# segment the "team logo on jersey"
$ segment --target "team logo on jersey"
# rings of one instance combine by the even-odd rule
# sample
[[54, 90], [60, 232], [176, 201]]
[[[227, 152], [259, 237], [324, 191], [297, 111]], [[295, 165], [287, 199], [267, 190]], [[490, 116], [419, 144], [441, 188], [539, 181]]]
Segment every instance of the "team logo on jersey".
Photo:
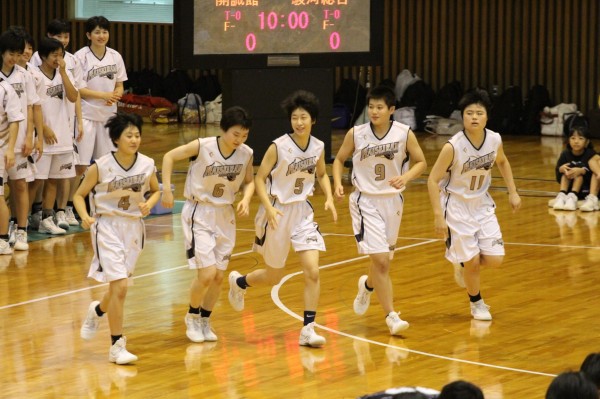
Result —
[[114, 63], [113, 65], [109, 65], [91, 69], [88, 73], [87, 77], [87, 81], [88, 81], [96, 77], [105, 77], [111, 80], [115, 78], [116, 73], [118, 72], [117, 67]]
[[497, 245], [500, 246], [504, 246], [504, 243], [502, 239], [496, 239], [492, 241], [492, 247]]
[[24, 93], [24, 87], [23, 83], [17, 82], [18, 83], [11, 84], [13, 88], [19, 97], [20, 98], [21, 98], [23, 93]]
[[304, 172], [310, 174], [314, 174], [316, 169], [317, 157], [312, 157], [308, 158], [298, 159], [288, 165], [288, 169], [286, 175], [286, 176], [298, 172]]
[[399, 147], [400, 142], [395, 142], [391, 143], [387, 143], [379, 145], [371, 146], [370, 145], [365, 148], [361, 149], [361, 155], [360, 159], [361, 161], [369, 157], [384, 157], [390, 160], [394, 159], [396, 153], [398, 153]]
[[68, 170], [72, 169], [73, 165], [73, 163], [69, 163], [61, 165], [59, 170], [61, 171], [64, 170]]
[[234, 181], [241, 172], [243, 168], [243, 164], [225, 165], [219, 165], [213, 164], [207, 166], [203, 175], [203, 177], [212, 176], [216, 175], [224, 178], [230, 181]]
[[28, 167], [28, 162], [27, 160], [23, 162], [17, 165], [16, 164], [16, 168], [17, 172], [19, 170], [27, 169]]
[[137, 175], [121, 178], [115, 177], [112, 181], [108, 183], [107, 192], [110, 192], [118, 190], [130, 190], [134, 192], [140, 192], [142, 188], [144, 182], [146, 178], [146, 174], [141, 174]]
[[470, 157], [468, 161], [463, 164], [462, 173], [466, 173], [472, 170], [490, 170], [492, 167], [496, 158], [495, 151], [493, 151], [485, 155], [478, 157]]
[[63, 98], [63, 85], [61, 84], [59, 85], [54, 86], [47, 88], [47, 90], [46, 95], [51, 98], [54, 97], [58, 97], [61, 101]]

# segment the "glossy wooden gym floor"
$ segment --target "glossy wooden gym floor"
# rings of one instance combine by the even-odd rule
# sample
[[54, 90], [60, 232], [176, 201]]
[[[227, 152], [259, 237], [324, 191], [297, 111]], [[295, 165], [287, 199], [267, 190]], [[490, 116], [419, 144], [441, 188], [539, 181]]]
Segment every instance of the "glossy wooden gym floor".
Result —
[[[546, 207], [551, 191], [557, 190], [553, 168], [561, 148], [560, 138], [504, 137], [505, 148], [523, 198], [523, 207], [517, 214], [510, 212], [502, 178], [494, 178], [492, 191], [508, 252], [502, 268], [484, 271], [481, 289], [495, 319], [490, 323], [471, 320], [466, 292], [455, 285], [450, 264], [443, 257], [444, 245], [433, 233], [432, 216], [424, 178], [411, 184], [406, 193], [406, 205], [392, 271], [396, 307], [411, 326], [402, 337], [390, 337], [375, 295], [367, 315], [358, 317], [351, 310], [358, 277], [364, 273], [368, 259], [357, 254], [349, 217], [347, 199], [338, 204], [339, 221], [335, 224], [323, 209], [323, 195], [318, 190], [313, 199], [316, 216], [329, 250], [321, 255], [321, 297], [317, 322], [328, 343], [321, 350], [297, 346], [301, 325], [303, 281], [297, 257], [291, 253], [287, 268], [289, 274], [275, 289], [251, 288], [246, 296], [246, 309], [238, 314], [228, 305], [226, 281], [211, 320], [220, 340], [215, 343], [192, 344], [186, 337], [183, 318], [187, 310], [189, 286], [194, 273], [186, 268], [179, 215], [167, 215], [147, 220], [148, 239], [126, 301], [125, 331], [129, 350], [140, 357], [135, 365], [118, 366], [108, 362], [109, 330], [105, 319], [96, 338], [88, 342], [79, 338], [79, 329], [90, 301], [98, 298], [107, 288], [85, 278], [92, 253], [88, 232], [33, 242], [29, 251], [0, 257], [0, 398], [95, 398], [118, 397], [141, 398], [349, 398], [395, 386], [425, 386], [438, 389], [454, 379], [466, 379], [481, 386], [487, 399], [514, 398], [542, 398], [554, 374], [577, 368], [588, 352], [598, 351], [599, 321], [600, 244], [597, 224], [599, 213], [555, 212]], [[200, 135], [213, 134], [216, 128], [145, 125], [141, 152], [156, 158], [159, 169], [163, 152]], [[253, 217], [259, 201], [254, 197], [251, 217], [238, 220], [237, 244], [228, 270], [247, 272], [262, 265], [260, 256], [249, 251], [253, 240]], [[430, 168], [446, 137], [417, 134]], [[176, 197], [181, 198], [186, 164], [176, 164]], [[333, 150], [338, 149], [342, 135], [334, 135]]]

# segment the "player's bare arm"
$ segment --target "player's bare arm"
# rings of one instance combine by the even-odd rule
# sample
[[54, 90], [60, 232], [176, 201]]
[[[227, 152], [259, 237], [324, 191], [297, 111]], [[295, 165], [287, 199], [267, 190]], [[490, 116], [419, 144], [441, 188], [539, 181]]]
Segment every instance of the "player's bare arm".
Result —
[[333, 182], [333, 191], [336, 199], [339, 201], [344, 197], [344, 188], [342, 182], [342, 175], [345, 161], [351, 156], [354, 151], [354, 141], [353, 137], [354, 133], [354, 128], [351, 128], [346, 134], [342, 144], [334, 160], [332, 168]]
[[277, 216], [281, 216], [284, 214], [279, 210], [272, 206], [266, 189], [266, 181], [277, 160], [276, 146], [272, 143], [267, 150], [262, 160], [257, 172], [254, 180], [255, 184], [255, 189], [261, 203], [265, 209], [269, 226], [273, 229], [277, 229]]
[[89, 215], [84, 199], [91, 191], [97, 183], [99, 178], [97, 164], [93, 164], [87, 169], [82, 181], [73, 197], [73, 204], [82, 221], [82, 227], [87, 230], [95, 222], [95, 218]]
[[401, 189], [409, 182], [419, 177], [426, 170], [427, 166], [426, 160], [422, 150], [418, 143], [416, 137], [412, 131], [409, 130], [407, 144], [407, 152], [412, 165], [408, 171], [402, 175], [391, 178], [388, 184], [397, 189]]
[[150, 196], [146, 201], [139, 204], [138, 205], [142, 214], [144, 217], [149, 215], [151, 210], [158, 202], [160, 198], [161, 194], [159, 187], [158, 179], [156, 175], [157, 174], [153, 174], [150, 179], [149, 183], [150, 187]]
[[249, 206], [250, 202], [255, 190], [254, 176], [253, 167], [253, 157], [251, 157], [246, 167], [246, 174], [244, 180], [243, 195], [240, 201], [237, 206], [237, 214], [241, 217], [245, 217], [249, 215]]
[[453, 160], [453, 146], [447, 142], [443, 147], [437, 159], [430, 172], [427, 183], [430, 200], [434, 216], [434, 228], [436, 235], [446, 238], [447, 236], [447, 225], [442, 212], [442, 208], [440, 202], [440, 192], [439, 183], [444, 177]]
[[514, 182], [512, 171], [510, 164], [504, 152], [502, 144], [498, 149], [498, 154], [496, 159], [496, 163], [504, 180], [507, 187], [508, 192], [509, 196], [509, 201], [514, 213], [521, 207], [521, 199], [517, 191], [516, 186]]
[[337, 213], [334, 202], [331, 188], [331, 184], [329, 178], [326, 171], [326, 167], [324, 159], [324, 154], [322, 153], [318, 161], [317, 160], [316, 171], [317, 179], [321, 188], [326, 196], [325, 207], [323, 209], [331, 211], [334, 222], [338, 221], [337, 220]]
[[186, 144], [175, 148], [166, 153], [163, 157], [162, 166], [162, 181], [163, 185], [161, 205], [167, 208], [172, 208], [174, 203], [173, 194], [171, 190], [171, 180], [174, 162], [190, 158], [198, 155], [200, 146], [199, 145], [199, 140], [194, 140]]

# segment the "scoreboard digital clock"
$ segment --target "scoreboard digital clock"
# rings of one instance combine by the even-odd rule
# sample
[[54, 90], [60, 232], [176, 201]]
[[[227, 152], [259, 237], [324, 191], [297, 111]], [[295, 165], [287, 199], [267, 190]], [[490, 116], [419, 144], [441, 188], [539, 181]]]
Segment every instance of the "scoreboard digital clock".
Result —
[[383, 0], [174, 0], [174, 34], [175, 62], [178, 67], [193, 68], [251, 68], [271, 66], [274, 60], [279, 60], [286, 66], [292, 65], [305, 67], [316, 66], [361, 65], [379, 63], [381, 56], [383, 29]]

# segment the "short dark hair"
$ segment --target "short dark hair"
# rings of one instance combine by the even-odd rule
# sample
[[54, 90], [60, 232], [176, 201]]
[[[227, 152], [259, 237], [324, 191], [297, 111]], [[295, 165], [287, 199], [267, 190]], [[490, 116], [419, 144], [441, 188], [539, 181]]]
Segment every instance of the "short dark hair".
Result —
[[12, 31], [23, 38], [25, 42], [25, 44], [29, 44], [33, 47], [35, 46], [35, 42], [33, 38], [29, 32], [22, 26], [11, 26], [10, 28], [9, 26], [9, 31]]
[[582, 372], [595, 384], [598, 389], [600, 389], [600, 353], [589, 353], [581, 365], [580, 370]]
[[443, 387], [437, 399], [485, 399], [482, 390], [477, 386], [469, 382], [462, 380], [458, 380], [447, 384]]
[[306, 110], [310, 115], [312, 120], [314, 121], [318, 118], [319, 110], [319, 101], [317, 97], [311, 92], [304, 90], [297, 90], [280, 103], [290, 119], [292, 114], [295, 110], [300, 108]]
[[0, 54], [7, 51], [14, 52], [18, 52], [22, 53], [25, 48], [25, 40], [23, 36], [13, 29], [9, 29], [0, 35]]
[[65, 50], [62, 43], [56, 39], [52, 38], [45, 37], [40, 40], [40, 44], [38, 49], [38, 53], [41, 58], [47, 58], [50, 54], [59, 49], [62, 49], [64, 55]]
[[396, 105], [396, 95], [393, 89], [386, 85], [380, 85], [375, 87], [370, 90], [367, 96], [367, 105], [370, 99], [378, 100], [382, 100], [387, 104], [388, 108]]
[[94, 16], [89, 18], [88, 18], [85, 24], [85, 31], [86, 33], [90, 33], [96, 29], [96, 27], [100, 27], [102, 29], [109, 30], [110, 26], [110, 23], [108, 19], [103, 16]]
[[479, 88], [474, 88], [463, 95], [459, 102], [459, 108], [462, 115], [467, 107], [471, 105], [476, 104], [483, 106], [486, 110], [489, 118], [491, 112], [492, 104], [487, 91], [483, 89]]
[[70, 23], [67, 21], [63, 19], [55, 19], [51, 21], [50, 21], [46, 29], [46, 33], [52, 36], [55, 36], [64, 33], [69, 33], [70, 35], [71, 28]]
[[119, 112], [110, 118], [104, 126], [109, 129], [109, 136], [112, 142], [116, 145], [116, 141], [120, 138], [123, 132], [130, 126], [134, 126], [138, 128], [140, 135], [142, 134], [142, 126], [143, 122], [141, 117], [139, 115]]
[[545, 398], [548, 399], [570, 399], [574, 398], [581, 399], [598, 399], [598, 390], [594, 383], [588, 379], [584, 373], [578, 372], [564, 372], [555, 377], [548, 387]]
[[227, 131], [231, 127], [238, 125], [246, 129], [250, 129], [252, 125], [252, 120], [250, 115], [248, 111], [243, 108], [239, 106], [232, 106], [224, 111], [220, 122], [220, 126], [223, 131]]

